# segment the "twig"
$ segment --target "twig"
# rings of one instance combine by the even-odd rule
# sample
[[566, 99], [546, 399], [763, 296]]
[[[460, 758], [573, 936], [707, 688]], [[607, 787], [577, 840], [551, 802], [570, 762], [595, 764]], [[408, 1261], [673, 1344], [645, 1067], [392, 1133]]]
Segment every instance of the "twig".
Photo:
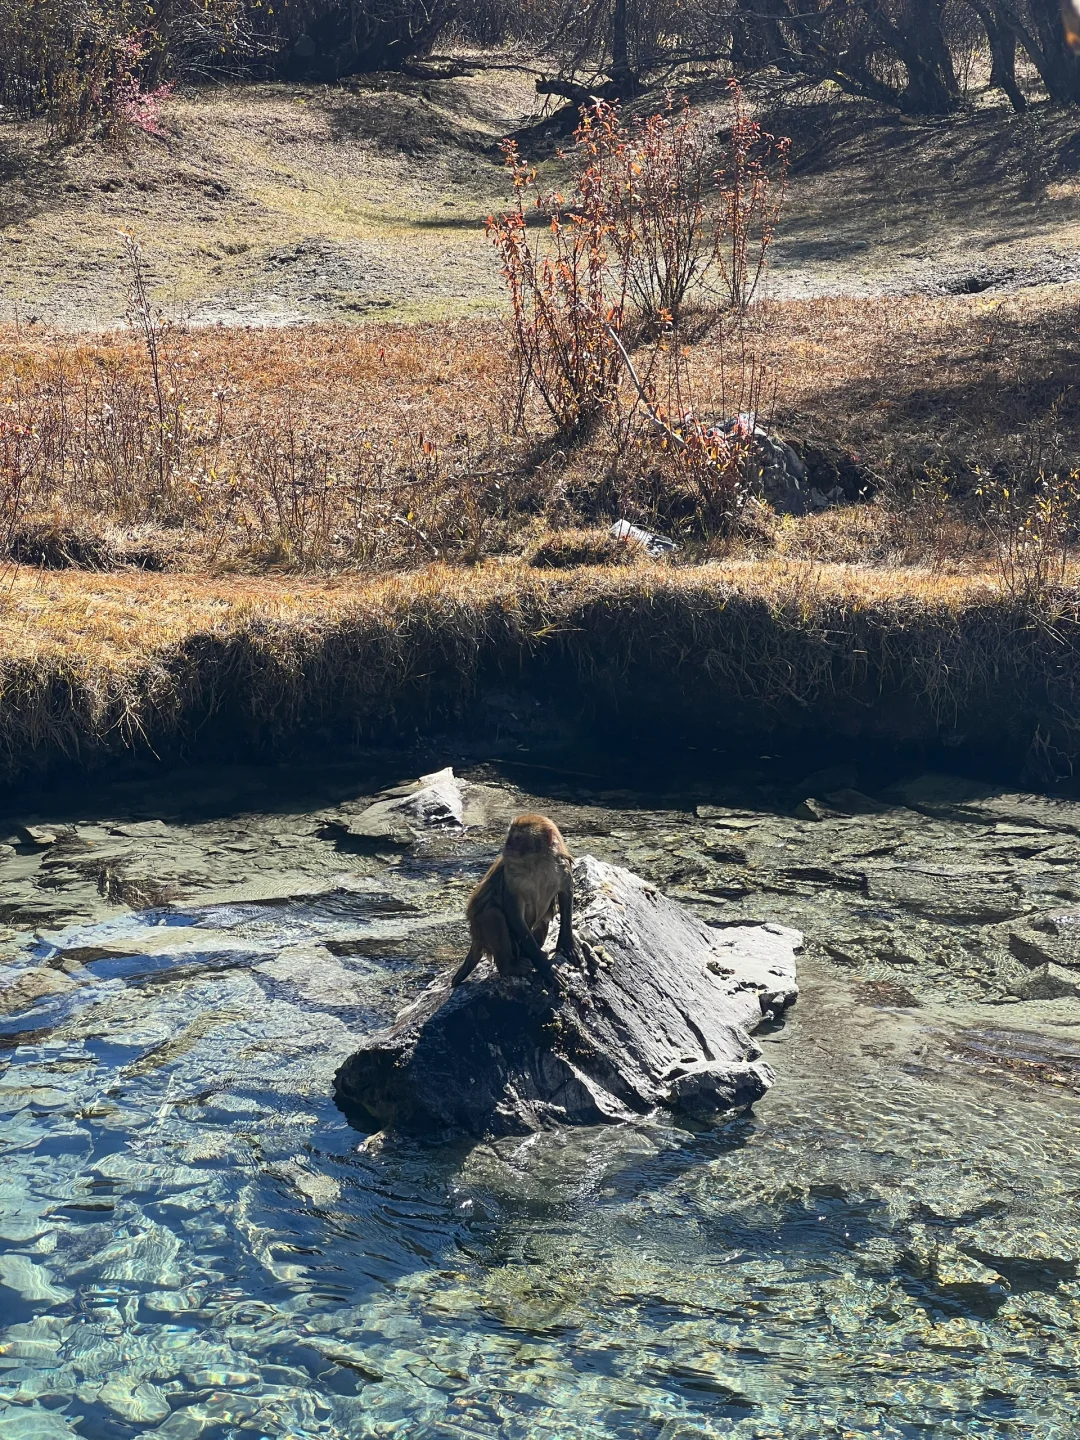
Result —
[[439, 557], [439, 550], [424, 532], [414, 525], [404, 517], [399, 515], [391, 516], [393, 522], [401, 526], [417, 537], [431, 552], [435, 557]]
[[601, 320], [601, 324], [616, 348], [628, 372], [641, 403], [644, 407], [650, 420], [684, 450], [689, 448], [687, 441], [663, 419], [652, 404], [638, 376], [628, 353], [621, 339], [608, 322]]

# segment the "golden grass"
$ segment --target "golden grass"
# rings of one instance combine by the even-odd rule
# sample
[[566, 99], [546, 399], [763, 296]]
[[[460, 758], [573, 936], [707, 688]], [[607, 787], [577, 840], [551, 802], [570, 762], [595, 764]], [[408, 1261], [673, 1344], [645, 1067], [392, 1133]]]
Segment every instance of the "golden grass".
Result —
[[391, 737], [405, 727], [454, 721], [486, 687], [526, 684], [569, 713], [603, 716], [623, 733], [790, 733], [825, 729], [854, 738], [933, 741], [949, 734], [1015, 754], [1050, 739], [1064, 753], [1077, 749], [1075, 714], [1080, 713], [1080, 591], [1059, 596], [1053, 622], [1025, 610], [986, 578], [773, 561], [709, 564], [686, 570], [655, 563], [550, 572], [510, 562], [465, 569], [442, 566], [364, 582], [20, 573], [5, 588], [0, 679], [0, 742], [9, 775], [66, 756], [94, 757], [148, 747], [157, 755], [207, 742], [243, 753], [297, 741]]
[[580, 597], [603, 592], [616, 601], [626, 594], [644, 602], [657, 595], [699, 594], [760, 600], [775, 607], [799, 595], [852, 608], [901, 603], [957, 610], [1001, 594], [991, 575], [944, 574], [915, 568], [885, 570], [791, 560], [713, 562], [686, 570], [640, 558], [629, 571], [621, 565], [578, 567], [553, 578], [517, 561], [464, 568], [435, 564], [418, 571], [361, 581], [351, 578], [208, 577], [193, 575], [18, 570], [7, 573], [0, 594], [0, 659], [25, 660], [60, 653], [106, 667], [136, 663], [199, 634], [230, 635], [254, 623], [292, 627], [336, 624], [358, 612], [391, 615], [433, 602], [482, 607], [496, 601], [507, 607], [515, 595], [523, 606], [540, 607], [570, 592]]
[[[127, 332], [63, 342], [0, 328], [0, 417], [21, 422], [37, 439], [24, 441], [24, 511], [65, 524], [167, 525], [161, 544], [188, 567], [364, 570], [522, 550], [539, 529], [596, 524], [620, 513], [693, 542], [695, 517], [677, 476], [648, 439], [617, 452], [605, 427], [582, 444], [553, 446], [542, 416], [533, 412], [527, 436], [508, 435], [513, 379], [506, 334], [496, 320], [421, 325], [313, 326], [295, 330], [172, 330], [162, 340], [163, 427], [144, 345]], [[772, 305], [746, 331], [744, 356], [722, 327], [706, 334], [689, 352], [696, 410], [703, 416], [730, 414], [746, 403], [747, 374], [767, 370], [758, 398], [807, 456], [897, 492], [928, 477], [962, 499], [980, 471], [1009, 476], [1080, 464], [1080, 390], [1069, 382], [1076, 367], [1074, 286], [1052, 296], [838, 298]], [[862, 542], [856, 521], [814, 517], [776, 537], [785, 554], [878, 564], [919, 563], [979, 550], [971, 525], [954, 515], [950, 533], [927, 534], [927, 517], [910, 516], [899, 533], [894, 512], [891, 531], [867, 514]]]

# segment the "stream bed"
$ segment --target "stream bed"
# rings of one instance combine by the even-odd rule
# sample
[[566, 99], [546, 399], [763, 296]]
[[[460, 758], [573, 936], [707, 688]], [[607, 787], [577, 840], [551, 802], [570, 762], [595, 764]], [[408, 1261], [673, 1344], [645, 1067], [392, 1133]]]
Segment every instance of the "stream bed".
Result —
[[[879, 782], [844, 765], [804, 776], [763, 759], [757, 769], [640, 792], [597, 776], [529, 766], [467, 769], [483, 818], [464, 838], [436, 835], [410, 848], [357, 842], [347, 826], [381, 789], [411, 776], [385, 767], [185, 772], [100, 786], [0, 821], [0, 1030], [0, 1437], [4, 1440], [259, 1437], [627, 1437], [1074, 1437], [1080, 1396], [1080, 805], [936, 774]], [[631, 867], [714, 923], [771, 918], [804, 931], [800, 999], [780, 1027], [758, 1033], [778, 1080], [752, 1114], [700, 1132], [663, 1117], [645, 1123], [451, 1147], [373, 1138], [334, 1106], [330, 1079], [361, 1033], [381, 1024], [465, 950], [464, 903], [516, 812], [551, 813], [574, 850]]]

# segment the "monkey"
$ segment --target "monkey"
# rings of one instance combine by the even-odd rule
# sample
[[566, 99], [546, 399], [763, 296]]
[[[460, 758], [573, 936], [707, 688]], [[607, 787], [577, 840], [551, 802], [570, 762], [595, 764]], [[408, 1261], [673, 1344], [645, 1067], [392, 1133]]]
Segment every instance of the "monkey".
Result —
[[1060, 11], [1067, 45], [1075, 52], [1080, 50], [1080, 3], [1076, 0], [1060, 0]]
[[454, 989], [468, 977], [485, 953], [492, 957], [501, 976], [530, 973], [523, 962], [529, 962], [548, 983], [556, 984], [553, 968], [542, 948], [557, 904], [560, 920], [557, 951], [573, 962], [577, 959], [572, 927], [572, 858], [558, 827], [547, 817], [529, 813], [513, 820], [502, 851], [471, 896], [466, 912], [472, 942], [467, 957], [450, 981]]

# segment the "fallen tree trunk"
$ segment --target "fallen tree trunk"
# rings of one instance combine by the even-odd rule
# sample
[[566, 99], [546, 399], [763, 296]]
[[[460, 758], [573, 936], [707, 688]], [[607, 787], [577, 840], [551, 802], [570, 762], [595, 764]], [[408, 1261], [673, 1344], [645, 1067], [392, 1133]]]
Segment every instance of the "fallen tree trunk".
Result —
[[546, 992], [536, 978], [502, 980], [491, 967], [455, 991], [440, 977], [385, 1030], [371, 1036], [337, 1072], [334, 1087], [341, 1103], [364, 1111], [378, 1126], [475, 1136], [525, 1133], [555, 1123], [587, 1124], [626, 1121], [667, 1105], [700, 1120], [746, 1108], [763, 1095], [774, 1078], [749, 1033], [767, 1016], [778, 1014], [797, 998], [795, 954], [802, 940], [798, 932], [776, 925], [741, 924], [715, 930], [628, 871], [582, 856], [574, 871], [581, 964], [558, 963], [559, 992]]
[[554, 95], [569, 101], [578, 109], [592, 105], [601, 100], [608, 101], [616, 101], [622, 96], [619, 87], [613, 80], [599, 82], [592, 87], [558, 77], [551, 78], [538, 78], [535, 83], [536, 93], [542, 95]]

